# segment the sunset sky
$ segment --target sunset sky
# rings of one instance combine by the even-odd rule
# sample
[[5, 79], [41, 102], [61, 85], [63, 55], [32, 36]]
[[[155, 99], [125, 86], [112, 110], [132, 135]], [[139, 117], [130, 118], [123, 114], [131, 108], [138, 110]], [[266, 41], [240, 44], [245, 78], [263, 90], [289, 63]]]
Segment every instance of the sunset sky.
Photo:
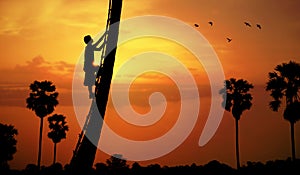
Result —
[[[269, 109], [268, 104], [271, 98], [265, 88], [269, 72], [273, 71], [276, 65], [292, 60], [300, 63], [300, 14], [299, 10], [300, 1], [246, 0], [242, 1], [232, 0], [213, 0], [209, 1], [197, 0], [176, 1], [172, 0], [153, 0], [149, 1], [131, 0], [123, 0], [121, 20], [144, 15], [159, 15], [177, 19], [185, 23], [199, 32], [207, 39], [214, 49], [224, 70], [225, 78], [243, 78], [253, 84], [254, 88], [251, 92], [253, 96], [253, 105], [250, 111], [245, 111], [239, 121], [240, 131], [240, 157], [242, 165], [249, 161], [264, 161], [279, 159], [286, 159], [291, 156], [290, 131], [290, 124], [282, 118], [282, 107], [278, 112], [274, 112]], [[65, 115], [70, 129], [65, 140], [58, 144], [57, 161], [63, 164], [69, 163], [78, 138], [80, 127], [77, 121], [72, 100], [72, 88], [74, 71], [84, 49], [83, 37], [88, 34], [94, 37], [105, 28], [109, 0], [47, 0], [0, 0], [0, 47], [1, 51], [0, 78], [0, 123], [13, 124], [19, 133], [17, 137], [17, 152], [9, 163], [12, 168], [23, 169], [29, 163], [36, 163], [37, 159], [38, 145], [39, 118], [33, 112], [26, 108], [26, 99], [29, 93], [29, 85], [35, 80], [50, 80], [55, 84], [59, 93], [59, 104], [53, 113], [60, 113]], [[171, 55], [181, 61], [190, 71], [196, 81], [201, 102], [200, 107], [200, 113], [196, 124], [188, 138], [180, 146], [170, 153], [160, 158], [138, 163], [145, 165], [155, 163], [172, 166], [176, 165], [205, 164], [212, 160], [216, 160], [235, 167], [235, 145], [234, 120], [230, 113], [226, 112], [214, 137], [203, 147], [198, 147], [198, 141], [208, 115], [210, 106], [210, 87], [207, 75], [201, 64], [195, 61], [195, 56], [177, 43], [156, 38], [147, 37], [130, 41], [118, 47], [115, 65], [116, 72], [123, 63], [141, 53], [152, 51], [159, 52]], [[127, 123], [119, 117], [110, 100], [107, 108], [106, 119], [108, 123], [114, 131], [127, 138], [135, 140], [146, 140], [155, 138], [167, 132], [175, 122], [179, 113], [180, 99], [175, 83], [164, 75], [151, 72], [141, 76], [134, 81], [129, 92], [132, 107], [139, 113], [147, 113], [150, 109], [148, 99], [150, 94], [157, 91], [164, 93], [168, 103], [166, 111], [161, 120], [151, 126], [143, 127], [134, 126]], [[49, 130], [47, 120], [44, 120], [44, 128], [42, 158], [42, 165], [48, 166], [52, 164], [53, 152], [53, 142], [46, 136]], [[300, 123], [295, 124], [296, 156], [300, 158]], [[98, 150], [95, 162], [103, 162], [110, 156]], [[121, 35], [127, 32], [135, 32], [135, 28], [123, 29], [121, 24]], [[126, 82], [126, 75], [122, 77], [113, 77]], [[245, 21], [251, 22], [252, 28], [244, 25]], [[166, 65], [167, 70], [173, 70], [174, 65]], [[263, 26], [261, 30], [256, 27], [257, 22]], [[231, 43], [227, 42], [226, 37], [232, 38]], [[214, 25], [210, 26], [207, 21], [213, 21]], [[198, 28], [194, 27], [195, 23], [199, 24]], [[156, 57], [153, 62], [161, 60]], [[146, 65], [136, 65], [140, 68]]]

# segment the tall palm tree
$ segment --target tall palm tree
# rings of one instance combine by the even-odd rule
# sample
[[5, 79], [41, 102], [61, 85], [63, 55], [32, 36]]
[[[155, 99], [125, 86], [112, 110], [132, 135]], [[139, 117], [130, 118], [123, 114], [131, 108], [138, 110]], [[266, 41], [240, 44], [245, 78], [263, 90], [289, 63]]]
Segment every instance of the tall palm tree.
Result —
[[277, 112], [281, 105], [281, 104], [285, 102], [285, 107], [283, 116], [285, 120], [289, 121], [291, 130], [292, 155], [292, 160], [296, 159], [295, 147], [294, 132], [294, 126], [296, 122], [300, 119], [300, 114], [299, 116], [300, 110], [299, 106], [300, 100], [300, 64], [293, 61], [289, 61], [288, 63], [283, 63], [276, 66], [273, 72], [269, 72], [269, 79], [266, 87], [266, 91], [270, 91], [270, 94], [273, 99], [269, 104], [269, 106], [272, 110]]
[[31, 91], [28, 98], [26, 100], [27, 105], [26, 107], [30, 109], [35, 112], [35, 113], [40, 119], [39, 140], [38, 160], [37, 165], [39, 170], [40, 168], [41, 156], [42, 140], [43, 120], [44, 117], [50, 114], [54, 111], [54, 109], [58, 103], [57, 96], [58, 98], [58, 92], [56, 92], [56, 88], [55, 85], [53, 85], [51, 81], [50, 81], [44, 80], [46, 81], [35, 81], [29, 86]]
[[253, 88], [253, 85], [242, 79], [237, 80], [234, 78], [230, 78], [229, 80], [225, 80], [225, 86], [224, 88], [220, 90], [220, 94], [223, 94], [223, 99], [224, 99], [223, 103], [224, 109], [230, 112], [231, 112], [235, 120], [236, 143], [236, 159], [237, 167], [238, 171], [240, 169], [239, 150], [238, 129], [238, 122], [243, 112], [243, 111], [248, 110], [251, 108], [252, 104], [251, 100], [253, 99], [251, 94], [247, 92], [249, 92], [249, 90]]
[[56, 146], [61, 140], [66, 138], [66, 131], [70, 130], [68, 129], [70, 128], [66, 125], [67, 123], [65, 120], [66, 117], [60, 114], [54, 114], [53, 116], [49, 117], [48, 116], [49, 127], [51, 131], [48, 133], [48, 137], [53, 140], [54, 146], [54, 153], [53, 164], [57, 163], [56, 162]]

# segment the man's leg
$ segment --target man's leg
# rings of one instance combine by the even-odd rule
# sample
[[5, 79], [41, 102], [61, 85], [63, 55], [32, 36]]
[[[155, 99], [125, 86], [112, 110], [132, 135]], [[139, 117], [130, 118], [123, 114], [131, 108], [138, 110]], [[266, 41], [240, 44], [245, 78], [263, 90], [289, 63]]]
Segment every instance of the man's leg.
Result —
[[92, 86], [88, 86], [89, 96], [90, 99], [94, 98], [93, 97]]

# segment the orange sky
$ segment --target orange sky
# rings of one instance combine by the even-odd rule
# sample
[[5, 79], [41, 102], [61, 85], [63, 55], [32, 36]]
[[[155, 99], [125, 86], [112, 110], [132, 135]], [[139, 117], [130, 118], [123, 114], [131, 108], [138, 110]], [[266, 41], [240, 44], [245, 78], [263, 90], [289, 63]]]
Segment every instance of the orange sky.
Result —
[[[255, 87], [252, 92], [254, 98], [251, 110], [244, 113], [240, 121], [240, 148], [242, 165], [247, 161], [263, 161], [279, 159], [285, 159], [291, 155], [289, 123], [284, 120], [281, 114], [282, 110], [277, 113], [271, 111], [267, 106], [271, 99], [264, 89], [267, 78], [267, 73], [273, 70], [276, 65], [291, 60], [300, 62], [300, 23], [299, 2], [295, 0], [291, 1], [252, 0], [238, 1], [231, 0], [221, 1], [213, 0], [209, 1], [195, 0], [176, 1], [170, 0], [155, 0], [149, 1], [123, 0], [122, 20], [141, 15], [161, 15], [179, 19], [193, 27], [194, 22], [201, 26], [195, 29], [202, 33], [213, 46], [222, 64], [226, 78], [234, 77], [243, 78], [254, 84]], [[87, 1], [62, 0], [58, 1], [34, 0], [22, 1], [14, 0], [8, 1], [0, 0], [0, 48], [2, 52], [0, 68], [0, 122], [15, 125], [19, 132], [17, 150], [13, 161], [9, 162], [12, 168], [24, 168], [27, 163], [36, 163], [37, 153], [39, 119], [32, 112], [25, 108], [25, 100], [28, 95], [28, 86], [32, 81], [47, 79], [53, 81], [59, 93], [59, 104], [55, 112], [66, 115], [70, 130], [67, 134], [67, 139], [58, 144], [58, 153], [57, 160], [64, 164], [69, 163], [77, 138], [80, 128], [76, 120], [72, 102], [72, 80], [74, 68], [84, 48], [83, 36], [87, 34], [94, 36], [105, 27], [108, 1], [93, 0]], [[235, 167], [234, 132], [234, 122], [232, 117], [227, 111], [214, 137], [203, 147], [198, 147], [198, 141], [208, 114], [210, 104], [208, 79], [201, 65], [192, 61], [193, 55], [175, 43], [152, 38], [144, 38], [131, 41], [118, 49], [115, 70], [126, 60], [139, 53], [147, 51], [159, 51], [176, 57], [188, 67], [194, 76], [198, 86], [201, 99], [201, 110], [197, 124], [188, 138], [182, 145], [164, 157], [141, 163], [146, 165], [152, 163], [159, 163], [163, 165], [195, 164], [203, 164], [215, 159]], [[165, 94], [168, 101], [167, 111], [162, 120], [152, 127], [140, 128], [131, 126], [120, 120], [109, 102], [107, 118], [113, 129], [122, 133], [124, 137], [140, 140], [154, 138], [166, 132], [172, 127], [179, 103], [177, 96], [177, 90], [172, 81], [159, 75], [148, 74], [138, 80], [131, 87], [130, 96], [133, 107], [139, 112], [144, 113], [149, 110], [148, 95], [155, 91], [161, 91]], [[42, 165], [50, 165], [52, 161], [52, 141], [46, 137], [48, 130], [45, 120], [42, 161]], [[295, 130], [297, 158], [300, 157], [300, 126], [297, 122]], [[258, 23], [262, 24], [262, 31], [254, 27], [248, 28], [244, 26], [243, 21], [249, 21], [254, 25]], [[104, 161], [108, 156], [99, 150], [95, 162]], [[233, 39], [231, 43], [226, 43], [226, 36]], [[210, 20], [214, 21], [213, 27], [208, 26]]]

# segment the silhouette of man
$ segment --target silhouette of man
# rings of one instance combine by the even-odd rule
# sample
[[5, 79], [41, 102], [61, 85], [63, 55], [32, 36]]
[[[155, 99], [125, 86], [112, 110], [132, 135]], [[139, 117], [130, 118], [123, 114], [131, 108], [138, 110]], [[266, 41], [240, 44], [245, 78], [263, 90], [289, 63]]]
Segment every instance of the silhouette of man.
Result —
[[94, 51], [99, 51], [103, 49], [104, 45], [104, 43], [99, 47], [97, 47], [99, 44], [103, 39], [105, 35], [104, 33], [97, 42], [93, 44], [93, 40], [90, 35], [88, 35], [84, 36], [84, 41], [86, 44], [85, 50], [84, 53], [84, 65], [83, 69], [85, 73], [84, 83], [85, 84], [83, 85], [88, 87], [89, 94], [89, 98], [91, 99], [95, 97], [92, 91], [92, 86], [95, 85], [96, 73], [98, 71], [99, 67], [99, 65], [94, 65]]

